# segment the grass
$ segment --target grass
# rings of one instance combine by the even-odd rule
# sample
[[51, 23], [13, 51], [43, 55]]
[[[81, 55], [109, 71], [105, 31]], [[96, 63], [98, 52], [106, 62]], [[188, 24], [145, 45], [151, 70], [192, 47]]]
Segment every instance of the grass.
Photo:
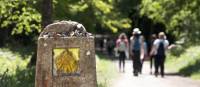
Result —
[[182, 75], [187, 77], [191, 77], [191, 78], [200, 80], [200, 49], [199, 51], [200, 47], [200, 46], [192, 46], [188, 48], [179, 56], [174, 56], [169, 54], [167, 59], [167, 63], [166, 64], [169, 69], [170, 70], [175, 72], [179, 72]]
[[30, 55], [28, 58], [22, 59], [21, 55], [16, 53], [14, 53], [8, 49], [3, 48], [1, 49], [0, 50], [0, 67], [3, 67], [1, 68], [0, 68], [0, 72], [1, 74], [8, 69], [9, 71], [9, 73], [14, 74], [17, 68], [21, 68], [19, 69], [25, 68], [28, 63], [30, 59]]
[[98, 87], [110, 87], [112, 80], [113, 80], [115, 79], [117, 75], [117, 71], [116, 67], [115, 67], [113, 62], [104, 56], [102, 55], [97, 55], [96, 57], [97, 63], [96, 61], [97, 65], [96, 64], [97, 68], [97, 79]]
[[[13, 51], [13, 49], [7, 48], [0, 48], [0, 87], [34, 87], [35, 81], [35, 67], [27, 67], [31, 57], [30, 52], [27, 52], [29, 48], [25, 49], [27, 48], [18, 49]], [[104, 56], [99, 54], [97, 55], [96, 56], [97, 61], [96, 67], [97, 65], [97, 79], [98, 87], [109, 87], [110, 84], [113, 78], [114, 79], [116, 77], [117, 73], [117, 71], [114, 66], [113, 62]]]
[[20, 53], [12, 51], [9, 49], [5, 48], [1, 48], [0, 51], [0, 68], [1, 66], [0, 71], [0, 86], [3, 87], [34, 87], [34, 80], [35, 74], [34, 74], [35, 69], [34, 67], [30, 68], [28, 68], [26, 67], [30, 60], [31, 55], [25, 57], [25, 56], [20, 54]]

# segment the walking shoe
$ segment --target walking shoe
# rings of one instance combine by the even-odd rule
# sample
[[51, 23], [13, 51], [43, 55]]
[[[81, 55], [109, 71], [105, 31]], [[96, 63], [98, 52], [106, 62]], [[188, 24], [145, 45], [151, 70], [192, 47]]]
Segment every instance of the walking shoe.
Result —
[[159, 76], [158, 75], [158, 73], [155, 73], [155, 77]]
[[134, 76], [138, 76], [138, 73], [134, 73]]

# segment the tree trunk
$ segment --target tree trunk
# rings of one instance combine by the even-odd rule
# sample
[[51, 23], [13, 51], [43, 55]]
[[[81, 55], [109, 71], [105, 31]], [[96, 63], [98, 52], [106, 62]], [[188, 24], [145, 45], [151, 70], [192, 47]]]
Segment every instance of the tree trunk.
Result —
[[[53, 7], [52, 0], [42, 0], [41, 5], [41, 9], [42, 19], [41, 26], [42, 24], [42, 29], [44, 29], [48, 24], [52, 23], [52, 19]], [[36, 65], [37, 53], [37, 46], [36, 46], [33, 54], [31, 58], [31, 62], [30, 60], [28, 67], [30, 67], [34, 65]]]
[[52, 23], [52, 15], [53, 9], [52, 0], [43, 0], [42, 3], [42, 28], [46, 28], [44, 27], [46, 26], [51, 23]]

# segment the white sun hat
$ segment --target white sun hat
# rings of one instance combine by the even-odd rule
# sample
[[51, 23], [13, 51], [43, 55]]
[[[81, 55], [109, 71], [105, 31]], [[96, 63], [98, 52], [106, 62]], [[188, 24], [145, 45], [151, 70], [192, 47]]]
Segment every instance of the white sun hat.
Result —
[[141, 30], [140, 32], [139, 28], [134, 28], [133, 31], [134, 34], [141, 34]]

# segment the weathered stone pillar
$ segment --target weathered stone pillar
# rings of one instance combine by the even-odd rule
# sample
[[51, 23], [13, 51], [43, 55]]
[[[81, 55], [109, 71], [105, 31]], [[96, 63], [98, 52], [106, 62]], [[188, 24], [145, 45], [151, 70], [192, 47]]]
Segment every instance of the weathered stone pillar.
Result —
[[38, 39], [38, 48], [36, 69], [36, 73], [35, 86], [38, 87], [97, 87], [96, 74], [95, 51], [94, 44], [94, 38], [91, 34], [87, 32], [82, 24], [76, 22], [70, 21], [62, 21], [60, 22], [51, 24], [46, 27], [41, 33]]

